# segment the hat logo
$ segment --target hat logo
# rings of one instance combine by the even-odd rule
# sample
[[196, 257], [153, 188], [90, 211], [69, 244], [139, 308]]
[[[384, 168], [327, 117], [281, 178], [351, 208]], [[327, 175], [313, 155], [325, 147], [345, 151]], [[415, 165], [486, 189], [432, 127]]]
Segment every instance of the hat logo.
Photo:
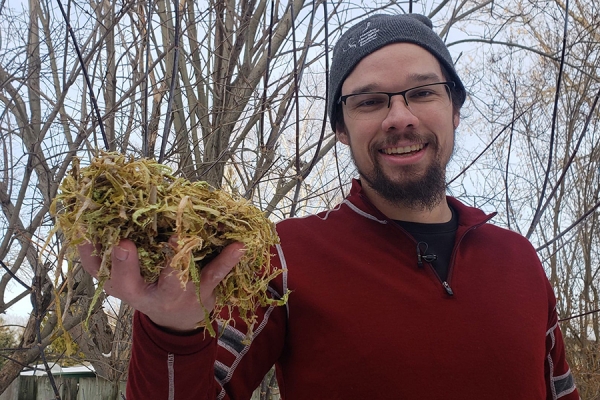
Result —
[[377, 39], [377, 35], [379, 31], [379, 29], [377, 28], [373, 28], [361, 34], [359, 38], [359, 46], [361, 47], [367, 44], [376, 39]]
[[371, 28], [370, 30], [371, 21], [368, 21], [365, 26], [365, 27], [357, 38], [355, 37], [350, 37], [347, 46], [343, 51], [345, 52], [353, 48], [365, 46], [372, 41], [377, 39], [377, 35], [379, 31], [379, 28]]
[[368, 21], [359, 37], [358, 41], [358, 45], [361, 47], [376, 39], [377, 38], [377, 34], [380, 30], [377, 28], [371, 28], [370, 30], [371, 22], [372, 21]]

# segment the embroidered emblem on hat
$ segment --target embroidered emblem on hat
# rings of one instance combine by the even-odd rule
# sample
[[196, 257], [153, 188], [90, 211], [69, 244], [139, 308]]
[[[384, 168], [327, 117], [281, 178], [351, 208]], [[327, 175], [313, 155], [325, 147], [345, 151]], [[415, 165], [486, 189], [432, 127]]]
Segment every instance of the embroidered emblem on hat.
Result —
[[376, 28], [369, 29], [371, 22], [369, 21], [366, 26], [359, 38], [359, 43], [357, 44], [361, 47], [367, 44], [376, 39], [377, 39], [377, 35], [380, 29]]
[[365, 27], [359, 35], [354, 37], [349, 37], [347, 45], [341, 50], [345, 53], [349, 50], [356, 48], [364, 46], [373, 41], [377, 39], [379, 30], [381, 29], [377, 28], [371, 28], [370, 30], [371, 21], [368, 21]]
[[380, 30], [378, 28], [374, 28], [362, 34], [359, 39], [359, 46], [363, 46], [376, 39], [377, 39], [377, 34]]

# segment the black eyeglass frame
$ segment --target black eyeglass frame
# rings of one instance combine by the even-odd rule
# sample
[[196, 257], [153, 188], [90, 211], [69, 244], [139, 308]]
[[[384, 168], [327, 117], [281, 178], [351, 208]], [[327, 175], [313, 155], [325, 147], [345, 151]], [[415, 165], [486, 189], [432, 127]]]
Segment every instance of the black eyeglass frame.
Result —
[[338, 99], [337, 104], [346, 104], [347, 99], [354, 96], [369, 94], [384, 94], [388, 96], [388, 103], [387, 108], [390, 108], [391, 104], [391, 99], [393, 96], [400, 95], [403, 97], [406, 106], [409, 107], [408, 101], [406, 97], [406, 93], [421, 88], [436, 85], [446, 85], [450, 92], [450, 99], [452, 102], [452, 91], [456, 86], [455, 81], [448, 81], [444, 82], [437, 82], [418, 86], [407, 89], [403, 91], [397, 92], [368, 92], [354, 93], [346, 95], [340, 96]]

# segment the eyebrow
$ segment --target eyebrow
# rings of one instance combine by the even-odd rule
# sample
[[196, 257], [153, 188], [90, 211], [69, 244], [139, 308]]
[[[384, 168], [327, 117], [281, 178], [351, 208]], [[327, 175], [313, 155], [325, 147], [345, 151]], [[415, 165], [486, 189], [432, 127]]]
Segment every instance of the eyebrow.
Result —
[[409, 75], [408, 79], [419, 83], [426, 82], [432, 80], [438, 79], [439, 81], [440, 77], [436, 73], [432, 73], [422, 74], [415, 73]]
[[[438, 74], [434, 73], [429, 73], [423, 74], [417, 73], [413, 73], [407, 76], [407, 82], [413, 82], [418, 86], [421, 84], [425, 84], [429, 82], [443, 80]], [[380, 85], [374, 83], [370, 83], [356, 88], [348, 94], [355, 94], [369, 92], [379, 92], [382, 90]]]

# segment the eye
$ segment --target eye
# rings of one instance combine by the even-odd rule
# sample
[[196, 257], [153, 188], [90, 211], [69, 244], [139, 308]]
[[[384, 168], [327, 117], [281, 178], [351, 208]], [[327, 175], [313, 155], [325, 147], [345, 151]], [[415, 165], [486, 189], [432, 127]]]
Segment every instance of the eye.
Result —
[[441, 84], [436, 86], [432, 86], [417, 88], [406, 93], [406, 96], [409, 102], [419, 102], [432, 101], [440, 99], [444, 94], [445, 89]]
[[387, 107], [388, 101], [388, 97], [386, 94], [370, 93], [364, 93], [366, 94], [361, 94], [350, 97], [347, 99], [347, 103], [350, 108], [357, 109], [370, 109], [383, 107]]
[[423, 89], [419, 89], [414, 91], [409, 92], [407, 95], [411, 99], [421, 99], [429, 97], [436, 94], [432, 91], [432, 90], [424, 88]]

